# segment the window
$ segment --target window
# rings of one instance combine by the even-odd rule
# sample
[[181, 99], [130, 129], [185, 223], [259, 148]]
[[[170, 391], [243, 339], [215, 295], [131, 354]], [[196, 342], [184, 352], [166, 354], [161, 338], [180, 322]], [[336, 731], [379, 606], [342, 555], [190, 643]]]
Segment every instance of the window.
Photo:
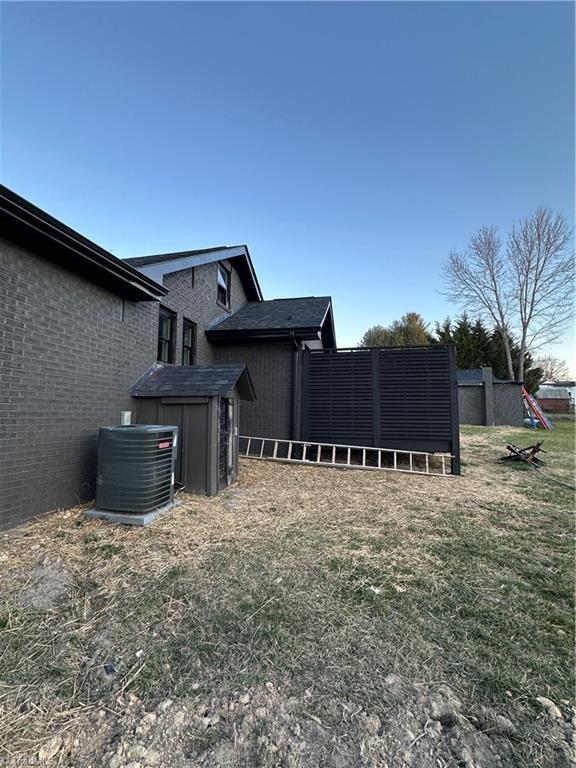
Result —
[[175, 324], [176, 317], [174, 313], [160, 306], [158, 340], [158, 361], [166, 363], [173, 363], [173, 359], [175, 330], [176, 322]]
[[195, 364], [196, 327], [197, 325], [184, 318], [183, 323], [182, 357], [182, 365], [191, 365]]
[[230, 304], [230, 273], [226, 268], [219, 264], [218, 267], [218, 275], [217, 298], [219, 303], [228, 308]]

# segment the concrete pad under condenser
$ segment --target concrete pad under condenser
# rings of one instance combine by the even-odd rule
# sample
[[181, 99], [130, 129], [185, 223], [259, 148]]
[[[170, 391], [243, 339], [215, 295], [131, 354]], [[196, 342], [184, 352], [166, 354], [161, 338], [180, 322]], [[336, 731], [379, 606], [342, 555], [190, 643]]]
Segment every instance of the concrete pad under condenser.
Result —
[[178, 501], [173, 501], [161, 507], [146, 513], [116, 512], [111, 510], [99, 509], [94, 507], [85, 512], [86, 517], [94, 519], [104, 519], [112, 523], [127, 525], [146, 526], [181, 503]]

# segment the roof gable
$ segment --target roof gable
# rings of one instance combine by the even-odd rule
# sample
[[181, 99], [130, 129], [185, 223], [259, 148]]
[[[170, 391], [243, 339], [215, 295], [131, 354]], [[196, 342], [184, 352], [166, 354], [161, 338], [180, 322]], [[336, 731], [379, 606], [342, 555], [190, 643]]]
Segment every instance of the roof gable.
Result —
[[262, 301], [263, 297], [247, 246], [240, 245], [238, 246], [222, 246], [211, 248], [131, 258], [124, 260], [149, 278], [154, 280], [161, 284], [164, 276], [171, 273], [215, 262], [227, 260], [233, 263], [242, 281], [248, 299], [255, 302]]

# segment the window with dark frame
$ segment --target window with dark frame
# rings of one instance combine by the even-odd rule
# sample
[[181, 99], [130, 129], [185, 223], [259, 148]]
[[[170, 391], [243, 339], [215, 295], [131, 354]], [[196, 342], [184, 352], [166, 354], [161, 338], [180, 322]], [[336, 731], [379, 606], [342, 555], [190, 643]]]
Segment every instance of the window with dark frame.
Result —
[[176, 323], [176, 314], [160, 306], [159, 318], [158, 341], [158, 351], [157, 358], [159, 362], [169, 363], [173, 363], [174, 357], [174, 346]]
[[219, 303], [226, 307], [230, 307], [230, 272], [223, 266], [219, 263], [218, 268], [218, 274], [217, 297]]
[[183, 323], [182, 355], [182, 365], [195, 365], [196, 328], [196, 324], [184, 318]]

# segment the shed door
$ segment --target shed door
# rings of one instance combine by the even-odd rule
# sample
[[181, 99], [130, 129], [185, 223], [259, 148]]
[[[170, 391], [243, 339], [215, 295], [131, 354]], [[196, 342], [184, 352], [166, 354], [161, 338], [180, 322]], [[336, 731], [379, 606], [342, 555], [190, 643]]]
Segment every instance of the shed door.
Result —
[[203, 403], [193, 403], [179, 404], [163, 403], [159, 408], [158, 419], [161, 424], [177, 425], [179, 430], [177, 458], [175, 470], [175, 480], [185, 485], [186, 491], [192, 493], [207, 493], [207, 469], [209, 457], [209, 453], [207, 445], [208, 415], [207, 405]]
[[219, 409], [219, 440], [218, 463], [218, 488], [221, 489], [225, 487], [230, 483], [232, 468], [232, 425], [233, 421], [231, 417], [231, 400], [228, 398], [220, 398]]
[[177, 447], [177, 453], [174, 471], [174, 476], [175, 482], [185, 484], [184, 473], [185, 475], [182, 459], [182, 446], [183, 442], [186, 438], [184, 416], [184, 408], [180, 405], [160, 405], [157, 421], [162, 424], [167, 424], [177, 426], [178, 430]]

